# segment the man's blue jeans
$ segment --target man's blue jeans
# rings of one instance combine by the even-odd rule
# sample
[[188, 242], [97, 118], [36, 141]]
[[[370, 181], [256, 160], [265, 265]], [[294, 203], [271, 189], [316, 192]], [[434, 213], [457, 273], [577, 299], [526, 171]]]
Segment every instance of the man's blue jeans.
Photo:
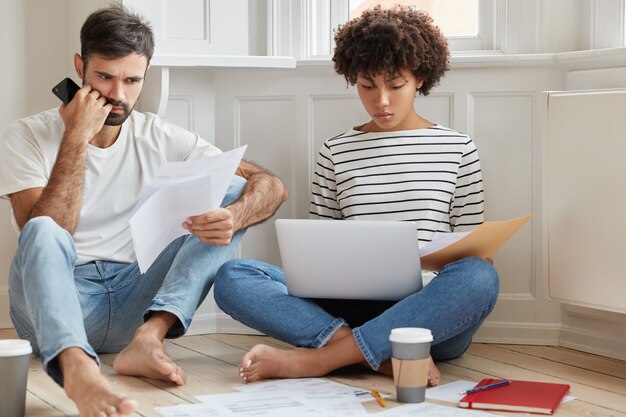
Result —
[[305, 299], [288, 295], [283, 270], [276, 266], [258, 261], [238, 259], [229, 261], [220, 268], [217, 274], [214, 291], [217, 304], [225, 312], [244, 324], [271, 336], [297, 346], [316, 348], [324, 346], [341, 326], [349, 326], [364, 357], [373, 370], [377, 370], [381, 363], [390, 359], [391, 349], [389, 338], [391, 329], [399, 327], [418, 327], [431, 329], [434, 338], [431, 350], [431, 354], [435, 360], [446, 360], [459, 356], [467, 350], [474, 334], [496, 304], [499, 288], [499, 280], [495, 269], [485, 260], [478, 258], [467, 258], [446, 265], [434, 279], [420, 291], [397, 302], [378, 301]]
[[[9, 280], [10, 308], [11, 317], [19, 336], [30, 341], [35, 353], [41, 356], [45, 370], [62, 386], [63, 382], [57, 359], [60, 352], [71, 347], [79, 347], [99, 362], [96, 352], [103, 353], [119, 352], [130, 342], [136, 329], [155, 311], [169, 312], [178, 318], [177, 323], [168, 331], [167, 338], [181, 337], [188, 329], [195, 311], [209, 292], [218, 268], [230, 258], [244, 231], [237, 232], [229, 246], [208, 245], [191, 235], [185, 235], [173, 241], [160, 255], [145, 273], [141, 274], [136, 262], [128, 264], [99, 260], [75, 267], [74, 262], [76, 255], [72, 236], [49, 217], [38, 217], [30, 220], [21, 231], [17, 252], [11, 266]], [[235, 176], [221, 205], [228, 205], [240, 196], [246, 183], [244, 179]]]

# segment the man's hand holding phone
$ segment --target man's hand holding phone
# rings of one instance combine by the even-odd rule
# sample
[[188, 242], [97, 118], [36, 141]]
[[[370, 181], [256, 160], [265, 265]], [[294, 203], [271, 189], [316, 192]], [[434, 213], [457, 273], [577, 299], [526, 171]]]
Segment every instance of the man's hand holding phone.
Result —
[[107, 117], [112, 109], [112, 105], [107, 103], [107, 99], [96, 90], [91, 88], [90, 84], [85, 84], [82, 88], [77, 85], [71, 79], [67, 78], [52, 88], [53, 93], [59, 97], [64, 103], [59, 110], [66, 126], [66, 130], [74, 133], [88, 142], [101, 130]]
[[66, 78], [60, 82], [52, 88], [52, 92], [66, 105], [72, 100], [75, 94], [80, 88], [71, 78]]

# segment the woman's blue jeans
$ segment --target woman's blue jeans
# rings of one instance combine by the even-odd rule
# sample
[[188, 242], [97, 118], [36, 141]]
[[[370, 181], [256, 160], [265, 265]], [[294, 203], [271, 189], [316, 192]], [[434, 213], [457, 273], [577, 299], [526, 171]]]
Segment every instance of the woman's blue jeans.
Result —
[[399, 327], [418, 327], [431, 329], [434, 338], [431, 349], [431, 356], [436, 360], [446, 360], [459, 356], [467, 350], [476, 331], [495, 306], [499, 289], [498, 275], [492, 265], [480, 258], [467, 258], [446, 265], [434, 279], [420, 291], [396, 302], [350, 300], [306, 299], [288, 295], [283, 270], [277, 266], [252, 260], [236, 259], [225, 263], [217, 273], [214, 291], [217, 304], [225, 312], [244, 324], [273, 337], [297, 346], [312, 348], [324, 346], [341, 326], [350, 326], [355, 339], [366, 361], [375, 370], [391, 357], [391, 346], [389, 340], [391, 329]]
[[[155, 311], [169, 312], [177, 317], [177, 323], [168, 331], [167, 338], [181, 337], [188, 328], [196, 310], [209, 292], [218, 268], [230, 258], [244, 231], [237, 232], [229, 246], [208, 245], [191, 235], [185, 235], [173, 241], [160, 255], [145, 273], [141, 274], [136, 262], [130, 264], [99, 260], [74, 267], [76, 253], [71, 235], [47, 216], [30, 219], [20, 234], [17, 253], [12, 262], [9, 279], [10, 309], [11, 317], [19, 336], [30, 341], [35, 353], [41, 356], [45, 370], [62, 386], [63, 382], [57, 359], [58, 354], [70, 347], [81, 348], [99, 363], [97, 353], [119, 352], [130, 342], [136, 329]], [[241, 195], [246, 181], [235, 176], [221, 205], [228, 205]]]

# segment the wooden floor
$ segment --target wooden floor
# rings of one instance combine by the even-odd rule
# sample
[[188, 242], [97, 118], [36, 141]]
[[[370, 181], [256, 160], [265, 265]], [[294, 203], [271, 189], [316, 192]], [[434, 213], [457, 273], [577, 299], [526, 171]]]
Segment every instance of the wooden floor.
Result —
[[[485, 377], [493, 377], [566, 383], [571, 385], [571, 395], [576, 396], [576, 400], [560, 405], [555, 415], [564, 417], [577, 416], [626, 416], [626, 362], [606, 358], [563, 348], [538, 346], [486, 344], [474, 344], [461, 358], [437, 364], [442, 373], [442, 384], [461, 379], [477, 381]], [[175, 387], [163, 382], [116, 375], [111, 367], [114, 355], [102, 355], [102, 371], [114, 386], [140, 402], [136, 416], [159, 416], [154, 407], [196, 402], [195, 395], [233, 392], [232, 386], [241, 385], [237, 367], [242, 354], [254, 344], [264, 343], [282, 347], [288, 346], [265, 336], [212, 334], [186, 337], [167, 343], [168, 352], [188, 374], [188, 383], [182, 387]], [[51, 417], [76, 415], [76, 410], [72, 402], [67, 399], [62, 391], [43, 371], [38, 359], [32, 357], [29, 373], [26, 416]], [[394, 394], [392, 378], [357, 367], [336, 371], [329, 378], [352, 386]], [[0, 338], [13, 337], [12, 331], [0, 330]], [[369, 406], [368, 411], [375, 413], [379, 408]], [[498, 413], [507, 416], [521, 416], [515, 413]]]

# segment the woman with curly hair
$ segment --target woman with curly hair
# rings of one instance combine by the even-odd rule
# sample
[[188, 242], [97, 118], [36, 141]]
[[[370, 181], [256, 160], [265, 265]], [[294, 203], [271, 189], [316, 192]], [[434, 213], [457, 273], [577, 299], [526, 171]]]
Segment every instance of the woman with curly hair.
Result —
[[[319, 153], [312, 188], [311, 217], [341, 220], [389, 220], [414, 222], [420, 243], [429, 242], [435, 233], [467, 230], [483, 222], [483, 183], [476, 147], [468, 136], [434, 123], [417, 114], [413, 105], [417, 92], [427, 96], [448, 68], [449, 56], [446, 40], [427, 14], [407, 7], [397, 6], [389, 10], [374, 8], [339, 28], [335, 35], [336, 47], [333, 58], [336, 71], [357, 88], [360, 99], [371, 120], [325, 141]], [[361, 364], [391, 375], [389, 334], [396, 326], [429, 328], [433, 335], [429, 376], [430, 386], [439, 384], [440, 375], [433, 361], [456, 358], [467, 350], [474, 334], [495, 305], [498, 293], [498, 276], [489, 259], [467, 258], [446, 265], [437, 275], [423, 271], [432, 278], [421, 290], [397, 302], [361, 300], [302, 299], [288, 294], [282, 269], [263, 262], [239, 259], [228, 262], [219, 270], [215, 284], [215, 298], [221, 309], [243, 323], [264, 333], [302, 348], [287, 350], [257, 344], [241, 358], [240, 375], [247, 382], [276, 377], [319, 377], [346, 365]]]

